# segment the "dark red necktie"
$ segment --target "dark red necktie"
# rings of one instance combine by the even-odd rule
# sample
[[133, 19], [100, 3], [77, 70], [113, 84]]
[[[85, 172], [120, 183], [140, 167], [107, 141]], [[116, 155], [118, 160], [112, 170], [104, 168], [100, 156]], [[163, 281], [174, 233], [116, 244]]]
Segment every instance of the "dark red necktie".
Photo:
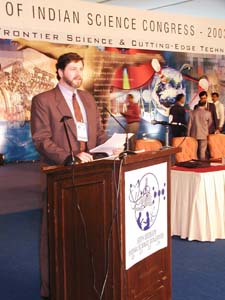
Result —
[[[77, 122], [82, 122], [83, 124], [83, 118], [80, 107], [75, 94], [73, 94], [73, 105], [75, 116]], [[80, 152], [85, 152], [86, 150], [86, 142], [82, 141], [78, 141], [80, 142]]]

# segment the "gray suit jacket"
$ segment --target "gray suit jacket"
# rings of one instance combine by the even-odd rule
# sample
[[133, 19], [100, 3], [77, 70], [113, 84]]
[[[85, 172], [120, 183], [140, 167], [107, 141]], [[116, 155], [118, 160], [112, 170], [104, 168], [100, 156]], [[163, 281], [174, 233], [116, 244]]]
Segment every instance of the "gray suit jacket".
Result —
[[[34, 97], [32, 101], [31, 112], [31, 129], [33, 142], [37, 150], [40, 153], [42, 162], [52, 165], [53, 164], [62, 164], [67, 156], [70, 155], [70, 151], [63, 123], [61, 120], [63, 116], [71, 116], [66, 122], [73, 152], [75, 155], [80, 152], [79, 149], [79, 143], [77, 140], [77, 136], [76, 127], [70, 110], [58, 86], [53, 89], [42, 93]], [[78, 90], [79, 97], [83, 103], [86, 112], [88, 125], [88, 141], [87, 145], [88, 149], [91, 149], [105, 141], [106, 137], [101, 124], [100, 115], [96, 105], [96, 103], [92, 95], [85, 91]]]
[[199, 140], [206, 140], [209, 133], [209, 129], [212, 123], [212, 118], [211, 113], [204, 108], [197, 107], [196, 109], [190, 112], [190, 114], [188, 124], [188, 136], [194, 137], [195, 138]]

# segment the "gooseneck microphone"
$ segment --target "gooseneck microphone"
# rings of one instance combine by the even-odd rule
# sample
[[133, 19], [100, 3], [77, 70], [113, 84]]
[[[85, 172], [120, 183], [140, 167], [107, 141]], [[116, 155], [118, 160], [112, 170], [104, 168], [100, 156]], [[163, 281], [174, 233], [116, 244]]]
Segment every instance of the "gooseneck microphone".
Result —
[[133, 151], [129, 150], [129, 139], [127, 131], [126, 133], [126, 129], [125, 127], [112, 113], [107, 107], [105, 104], [103, 107], [103, 111], [106, 110], [104, 111], [108, 112], [111, 117], [115, 120], [124, 131], [126, 135], [126, 140], [124, 146], [124, 151], [119, 154], [119, 158], [123, 158], [125, 155], [132, 154], [137, 154]]
[[126, 128], [124, 126], [112, 113], [107, 107], [105, 104], [103, 107], [103, 110], [107, 111], [112, 118], [119, 124], [122, 129], [123, 127], [123, 129], [126, 133]]
[[164, 121], [152, 120], [151, 123], [152, 125], [156, 125], [160, 124], [158, 125], [171, 126], [181, 126], [186, 127], [186, 125], [182, 123], [176, 122], [170, 122]]
[[186, 128], [187, 127], [186, 125], [181, 123], [173, 122], [169, 121], [171, 122], [164, 121], [152, 120], [151, 123], [153, 125], [159, 125], [157, 124], [165, 126], [165, 144], [164, 148], [168, 148], [170, 147], [169, 144], [169, 127], [172, 126], [182, 126]]
[[69, 137], [67, 125], [67, 120], [68, 120], [73, 118], [70, 116], [63, 116], [61, 120], [59, 121], [63, 123], [65, 132], [66, 134], [68, 144], [70, 152], [70, 155], [65, 159], [64, 164], [65, 166], [74, 165], [76, 162], [76, 160], [72, 150], [71, 142]]
[[167, 126], [171, 124], [165, 121], [152, 120], [151, 123], [153, 125], [159, 125], [157, 124], [162, 125], [163, 125]]

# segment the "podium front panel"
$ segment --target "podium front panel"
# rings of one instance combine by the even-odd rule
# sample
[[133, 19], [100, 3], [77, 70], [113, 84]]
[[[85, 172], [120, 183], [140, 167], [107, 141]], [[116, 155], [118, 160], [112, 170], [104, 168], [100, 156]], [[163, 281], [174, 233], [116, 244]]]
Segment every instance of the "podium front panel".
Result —
[[[171, 300], [171, 252], [170, 229], [170, 161], [171, 150], [128, 157], [120, 161], [104, 160], [72, 167], [63, 167], [46, 171], [48, 180], [48, 211], [49, 233], [50, 259], [51, 300], [58, 300], [167, 300]], [[131, 171], [163, 163], [166, 164], [167, 187], [165, 193], [167, 193], [167, 246], [148, 256], [126, 269], [125, 226], [125, 173]]]
[[[170, 230], [171, 232], [170, 219], [170, 167], [171, 163], [170, 156], [163, 156], [162, 152], [162, 157], [155, 157], [146, 161], [141, 159], [130, 163], [124, 164], [123, 170], [124, 174], [127, 172], [153, 166], [162, 165], [167, 166], [161, 170], [168, 174], [162, 174], [162, 178], [166, 178], [166, 189], [163, 191], [166, 193], [167, 209], [165, 222], [167, 222], [166, 231], [163, 231], [166, 236], [167, 241], [166, 246], [133, 265], [132, 267], [125, 271], [125, 280], [122, 291], [123, 295], [120, 299], [150, 300], [171, 300], [171, 237]], [[126, 239], [125, 234], [126, 230], [125, 213], [125, 208], [126, 206], [125, 201], [120, 202], [121, 215], [121, 239], [123, 242], [123, 253], [124, 263], [126, 260]], [[124, 189], [125, 185], [125, 179], [123, 175], [123, 182], [121, 183], [122, 191], [121, 199], [125, 200], [125, 193]], [[159, 189], [162, 191], [164, 184], [162, 181]], [[134, 178], [134, 182], [138, 182], [138, 178]], [[153, 186], [155, 184], [152, 185], [148, 181], [148, 185]], [[150, 229], [145, 232], [148, 233], [152, 230]], [[162, 196], [162, 201], [164, 201]]]
[[[108, 246], [108, 242], [112, 244], [112, 234], [110, 234], [110, 222], [112, 219], [112, 172], [111, 168], [105, 169], [100, 172], [93, 170], [88, 175], [80, 169], [74, 176], [69, 172], [65, 177], [65, 173], [53, 182], [52, 189], [54, 197], [49, 197], [49, 232], [51, 255], [50, 259], [51, 265], [51, 282], [53, 299], [67, 300], [72, 299], [100, 299], [106, 275], [107, 277], [107, 284], [112, 281], [112, 270], [113, 262], [110, 254], [112, 245]], [[104, 288], [104, 299], [113, 299], [113, 289]]]

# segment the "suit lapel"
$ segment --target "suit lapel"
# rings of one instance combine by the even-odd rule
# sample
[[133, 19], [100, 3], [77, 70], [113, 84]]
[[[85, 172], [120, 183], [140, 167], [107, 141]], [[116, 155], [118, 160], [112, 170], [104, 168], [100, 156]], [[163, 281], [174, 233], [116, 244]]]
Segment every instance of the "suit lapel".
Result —
[[71, 119], [68, 119], [66, 122], [67, 126], [71, 131], [74, 136], [77, 136], [77, 133], [75, 123], [72, 116], [71, 112], [60, 90], [57, 85], [56, 89], [55, 87], [55, 92], [56, 106], [60, 113], [62, 117], [65, 116], [71, 117]]

